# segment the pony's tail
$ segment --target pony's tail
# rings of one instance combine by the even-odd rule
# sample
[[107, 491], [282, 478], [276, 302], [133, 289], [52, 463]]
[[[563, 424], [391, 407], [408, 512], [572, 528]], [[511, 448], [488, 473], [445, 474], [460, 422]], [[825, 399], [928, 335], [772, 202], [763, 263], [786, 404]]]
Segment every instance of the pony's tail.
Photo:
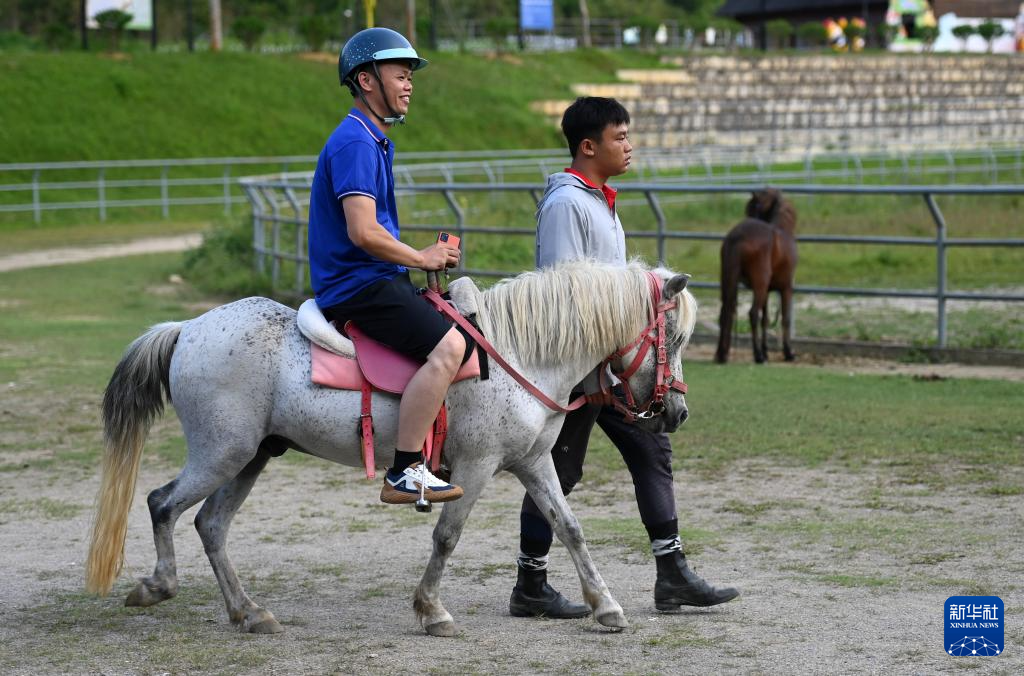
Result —
[[169, 380], [170, 361], [182, 326], [181, 322], [169, 322], [154, 326], [131, 344], [118, 364], [104, 393], [103, 408], [105, 451], [102, 462], [101, 481], [86, 568], [86, 590], [92, 593], [108, 594], [122, 569], [128, 517], [134, 494], [142, 448], [152, 422], [163, 411], [165, 394], [170, 401]]
[[719, 363], [726, 363], [731, 345], [731, 337], [738, 299], [738, 293], [740, 269], [739, 250], [728, 238], [723, 243], [721, 250], [721, 272], [720, 283], [721, 305], [719, 321], [719, 339], [715, 359]]

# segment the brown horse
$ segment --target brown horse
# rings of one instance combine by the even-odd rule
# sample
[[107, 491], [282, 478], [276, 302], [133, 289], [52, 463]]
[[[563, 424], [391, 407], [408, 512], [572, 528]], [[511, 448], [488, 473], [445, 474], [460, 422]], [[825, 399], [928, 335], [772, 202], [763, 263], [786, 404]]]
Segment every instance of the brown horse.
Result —
[[[755, 363], [763, 363], [767, 358], [768, 292], [774, 290], [780, 293], [783, 328], [783, 351], [786, 362], [795, 359], [790, 344], [794, 274], [798, 259], [795, 232], [797, 218], [795, 208], [785, 200], [778, 189], [766, 189], [753, 192], [745, 210], [747, 218], [735, 226], [724, 238], [721, 248], [721, 297], [720, 334], [715, 359], [717, 363], [726, 363], [730, 349], [733, 320], [736, 313], [738, 286], [740, 282], [753, 291], [753, 301], [749, 314]], [[759, 323], [761, 328], [760, 339], [757, 332]]]

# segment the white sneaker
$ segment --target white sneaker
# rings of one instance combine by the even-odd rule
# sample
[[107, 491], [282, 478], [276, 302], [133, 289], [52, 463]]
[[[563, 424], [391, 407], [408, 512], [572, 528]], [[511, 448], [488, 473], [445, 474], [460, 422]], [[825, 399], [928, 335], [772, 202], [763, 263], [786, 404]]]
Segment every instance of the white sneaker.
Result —
[[417, 462], [403, 470], [401, 474], [393, 474], [391, 470], [386, 473], [382, 490], [380, 496], [381, 501], [388, 504], [410, 504], [415, 502], [419, 499], [421, 482], [425, 486], [424, 497], [431, 502], [442, 502], [454, 500], [463, 496], [463, 488], [445, 482], [433, 475], [423, 463]]

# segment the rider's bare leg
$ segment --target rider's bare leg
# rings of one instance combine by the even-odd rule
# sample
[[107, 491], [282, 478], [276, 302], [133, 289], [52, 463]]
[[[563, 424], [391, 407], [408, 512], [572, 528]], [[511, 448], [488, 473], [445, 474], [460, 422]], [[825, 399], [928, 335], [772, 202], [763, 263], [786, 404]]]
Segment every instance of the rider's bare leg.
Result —
[[397, 440], [397, 448], [402, 451], [419, 451], [435, 419], [449, 387], [461, 365], [466, 346], [464, 336], [453, 326], [429, 355], [426, 362], [410, 380], [401, 399]]

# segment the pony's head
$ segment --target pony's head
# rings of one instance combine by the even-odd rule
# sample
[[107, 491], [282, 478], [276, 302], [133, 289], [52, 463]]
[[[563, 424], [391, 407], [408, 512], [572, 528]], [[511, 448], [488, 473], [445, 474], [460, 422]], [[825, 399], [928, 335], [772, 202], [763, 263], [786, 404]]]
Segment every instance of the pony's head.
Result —
[[[696, 301], [686, 288], [687, 275], [678, 275], [662, 268], [650, 270], [637, 260], [624, 267], [585, 261], [577, 261], [519, 275], [499, 283], [481, 295], [478, 319], [485, 334], [500, 352], [514, 355], [523, 366], [549, 366], [585, 358], [592, 367], [602, 359], [632, 344], [650, 324], [652, 310], [658, 302], [676, 304], [665, 313], [665, 352], [673, 380], [682, 381], [681, 354], [691, 335], [696, 319]], [[628, 380], [638, 404], [643, 404], [653, 394], [657, 380], [657, 350], [647, 349]], [[671, 389], [663, 398], [664, 409], [661, 414], [637, 422], [650, 429], [673, 431], [687, 416], [684, 395]], [[627, 351], [611, 366], [620, 371], [631, 366], [642, 347], [638, 346]], [[652, 289], [650, 271], [660, 282], [660, 288]]]
[[773, 188], [766, 188], [761, 190], [753, 191], [745, 207], [745, 213], [747, 217], [753, 218], [776, 225], [787, 231], [791, 232], [795, 229], [797, 216], [796, 211], [788, 201], [784, 199], [780, 190]]
[[[664, 312], [665, 334], [663, 340], [665, 352], [664, 356], [668, 371], [660, 364], [656, 341], [649, 341], [650, 347], [624, 387], [632, 392], [636, 407], [650, 413], [638, 416], [635, 424], [655, 432], [673, 432], [688, 418], [688, 408], [686, 404], [682, 355], [693, 331], [697, 315], [697, 301], [686, 287], [690, 275], [676, 273], [664, 268], [657, 268], [651, 271], [661, 283], [659, 304], [672, 306]], [[622, 363], [629, 366], [612, 366], [617, 372], [625, 368], [634, 368], [633, 363], [643, 350], [643, 345], [639, 344], [623, 355]], [[662, 385], [663, 397], [655, 397], [659, 382], [670, 384], [674, 382], [675, 386], [667, 389]]]

